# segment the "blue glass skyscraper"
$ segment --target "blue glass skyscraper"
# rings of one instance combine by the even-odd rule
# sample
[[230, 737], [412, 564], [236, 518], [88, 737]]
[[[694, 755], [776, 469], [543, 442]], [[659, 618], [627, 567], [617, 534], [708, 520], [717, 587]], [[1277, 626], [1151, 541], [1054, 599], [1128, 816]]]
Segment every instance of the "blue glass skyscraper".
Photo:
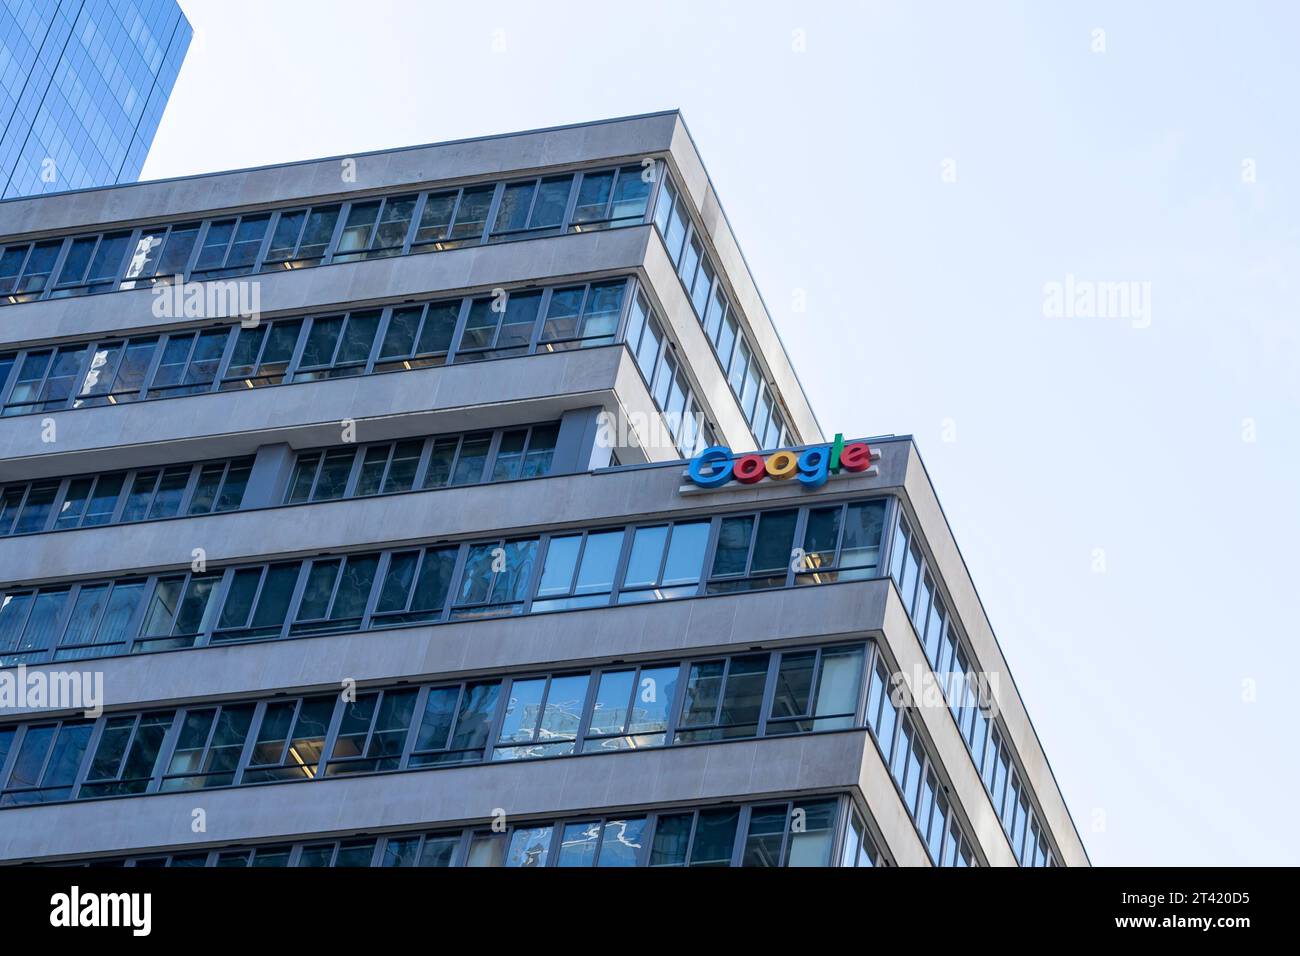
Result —
[[4, 198], [136, 181], [192, 37], [192, 28], [175, 0], [0, 0], [0, 195]]

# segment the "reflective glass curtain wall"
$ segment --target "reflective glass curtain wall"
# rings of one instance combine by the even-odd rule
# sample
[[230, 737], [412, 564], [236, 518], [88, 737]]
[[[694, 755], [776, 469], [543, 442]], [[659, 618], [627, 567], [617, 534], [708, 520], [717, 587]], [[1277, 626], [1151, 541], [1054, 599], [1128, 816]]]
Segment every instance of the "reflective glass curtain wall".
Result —
[[6, 0], [0, 7], [0, 174], [3, 178], [0, 196], [8, 198], [136, 181], [192, 38], [192, 29], [175, 0]]

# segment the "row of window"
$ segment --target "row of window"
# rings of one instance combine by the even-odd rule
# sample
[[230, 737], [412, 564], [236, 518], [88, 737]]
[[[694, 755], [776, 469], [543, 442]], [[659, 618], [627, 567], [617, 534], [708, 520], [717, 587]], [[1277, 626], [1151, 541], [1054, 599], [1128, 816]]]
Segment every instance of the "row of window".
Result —
[[867, 579], [878, 575], [887, 500], [879, 498], [678, 520], [309, 558], [199, 571], [181, 571], [41, 586], [9, 586], [0, 597], [0, 666], [229, 643], [635, 603], [759, 589]]
[[862, 866], [887, 865], [856, 809], [851, 810], [839, 854], [834, 853], [836, 825], [845, 799], [831, 796], [748, 804], [582, 816], [557, 820], [532, 820], [458, 829], [296, 843], [212, 849], [91, 861], [91, 867], [577, 867]]
[[985, 714], [978, 699], [978, 690], [966, 678], [978, 668], [958, 634], [954, 616], [947, 611], [937, 584], [937, 573], [928, 563], [915, 534], [900, 513], [891, 551], [891, 572], [935, 675], [939, 675], [950, 709], [1019, 862], [1024, 866], [1050, 866], [1056, 863], [1044, 828], [1034, 810], [1027, 785], [1017, 770], [1010, 744], [994, 717]]
[[140, 288], [173, 281], [176, 274], [197, 281], [442, 250], [514, 239], [533, 238], [643, 224], [657, 168], [637, 165], [451, 188], [214, 217], [195, 221], [0, 245], [0, 305]]
[[345, 377], [615, 343], [630, 279], [612, 281], [464, 298], [319, 316], [94, 341], [0, 353], [0, 415], [9, 416], [125, 403], [142, 400]]
[[653, 218], [696, 314], [760, 448], [778, 448], [788, 443], [782, 435], [786, 430], [777, 393], [765, 380], [758, 359], [758, 350], [753, 346], [724, 290], [720, 272], [711, 261], [704, 241], [673, 181], [665, 171], [662, 186], [658, 193]]
[[299, 453], [283, 500], [287, 503], [312, 502], [545, 476], [550, 473], [559, 429], [558, 422], [524, 427], [308, 450]]
[[[559, 424], [546, 423], [521, 427], [300, 451], [282, 501], [286, 503], [313, 502], [545, 476], [551, 473]], [[241, 509], [254, 460], [250, 455], [242, 458], [193, 464], [158, 466], [64, 478], [41, 479], [0, 486], [0, 537], [166, 518], [226, 512]]]
[[49, 478], [0, 486], [0, 537], [181, 516], [194, 516], [240, 509], [253, 465], [253, 456], [226, 460], [143, 468], [67, 478]]
[[94, 719], [35, 720], [0, 728], [0, 807], [294, 781], [546, 757], [605, 753], [686, 744], [861, 727], [863, 677], [875, 645], [859, 643], [635, 665], [613, 664], [599, 668], [357, 691], [351, 698], [334, 693], [110, 714]]

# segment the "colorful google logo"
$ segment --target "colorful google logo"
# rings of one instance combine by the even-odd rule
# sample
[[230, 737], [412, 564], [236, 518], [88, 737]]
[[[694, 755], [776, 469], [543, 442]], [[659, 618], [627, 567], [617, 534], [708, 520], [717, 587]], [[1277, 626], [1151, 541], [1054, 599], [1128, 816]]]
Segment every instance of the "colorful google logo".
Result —
[[867, 471], [879, 454], [862, 441], [845, 444], [842, 434], [836, 434], [833, 444], [809, 447], [801, 452], [781, 450], [766, 456], [754, 453], [735, 458], [731, 449], [725, 446], [711, 446], [690, 461], [687, 473], [691, 481], [700, 488], [716, 489], [733, 480], [743, 484], [754, 484], [765, 478], [778, 481], [794, 478], [807, 487], [814, 488], [822, 486], [833, 473]]

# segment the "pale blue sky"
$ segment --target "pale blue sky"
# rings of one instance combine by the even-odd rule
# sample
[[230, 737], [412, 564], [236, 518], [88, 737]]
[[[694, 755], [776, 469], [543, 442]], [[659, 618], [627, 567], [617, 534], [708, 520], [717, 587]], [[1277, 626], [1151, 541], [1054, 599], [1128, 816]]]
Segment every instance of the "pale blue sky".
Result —
[[[1282, 822], [1300, 782], [1289, 708], [1297, 666], [1292, 540], [1300, 531], [1296, 325], [1300, 140], [1294, 116], [1300, 69], [1291, 51], [1300, 19], [1291, 3], [774, 2], [496, 3], [180, 0], [197, 33], [143, 175], [151, 179], [681, 108], [824, 428], [850, 435], [913, 433], [1095, 864], [1300, 864], [1300, 834]], [[1150, 327], [1122, 319], [1046, 318], [1043, 285], [1077, 279], [1151, 283]], [[1092, 52], [1096, 28], [1105, 31], [1105, 53]], [[1253, 160], [1256, 182], [1243, 182], [1243, 160]]]

